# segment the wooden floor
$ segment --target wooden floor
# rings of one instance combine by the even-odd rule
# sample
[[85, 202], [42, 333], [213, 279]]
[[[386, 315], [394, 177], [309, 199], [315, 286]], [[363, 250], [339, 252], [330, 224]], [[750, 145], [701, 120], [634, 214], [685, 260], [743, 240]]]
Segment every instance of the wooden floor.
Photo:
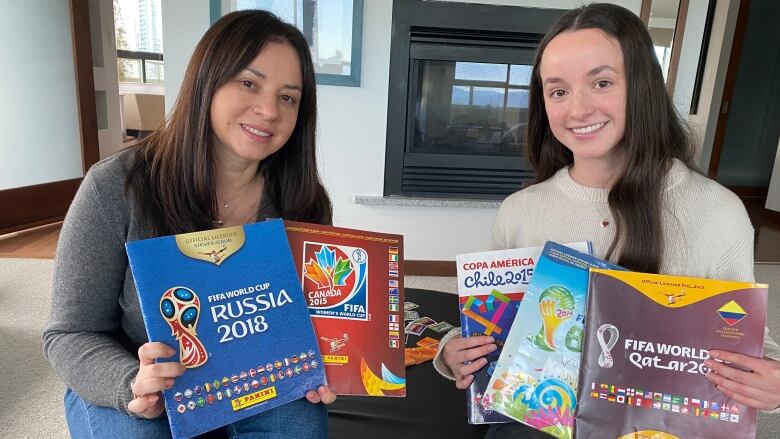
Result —
[[16, 232], [0, 236], [0, 257], [15, 258], [53, 259], [55, 253], [60, 230], [63, 223], [59, 222], [50, 225], [42, 226], [28, 230]]
[[765, 262], [780, 263], [780, 213], [773, 211], [764, 208], [765, 202], [765, 198], [752, 199], [748, 198], [743, 198], [747, 210], [756, 231], [754, 260], [757, 262]]
[[[15, 258], [26, 258], [53, 259], [61, 226], [61, 222], [50, 225], [42, 226], [26, 231], [17, 232], [0, 236], [0, 257]], [[744, 199], [747, 210], [756, 230], [755, 247], [755, 262], [765, 262], [780, 263], [780, 213], [775, 212], [764, 209], [761, 200]]]

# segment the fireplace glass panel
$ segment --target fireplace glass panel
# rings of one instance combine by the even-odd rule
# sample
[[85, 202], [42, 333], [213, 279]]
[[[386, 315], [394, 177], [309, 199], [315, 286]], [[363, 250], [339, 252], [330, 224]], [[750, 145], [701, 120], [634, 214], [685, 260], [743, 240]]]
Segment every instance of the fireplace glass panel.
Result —
[[413, 117], [409, 122], [411, 127], [408, 151], [412, 153], [505, 156], [522, 157], [525, 144], [525, 134], [528, 110], [528, 90], [532, 66], [520, 64], [506, 64], [429, 60], [414, 60], [411, 81], [416, 84], [412, 113]]

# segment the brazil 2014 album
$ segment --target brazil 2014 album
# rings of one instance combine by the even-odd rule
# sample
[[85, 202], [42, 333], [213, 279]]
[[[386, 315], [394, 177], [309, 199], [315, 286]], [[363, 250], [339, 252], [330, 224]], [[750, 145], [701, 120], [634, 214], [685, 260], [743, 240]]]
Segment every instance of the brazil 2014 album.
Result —
[[285, 221], [292, 252], [317, 336], [330, 389], [340, 395], [404, 396], [406, 389], [404, 356], [403, 307], [403, 236], [321, 225]]
[[325, 382], [322, 360], [281, 219], [261, 223], [129, 242], [126, 247], [137, 290], [149, 340], [164, 343], [176, 350], [174, 357], [157, 361], [178, 361], [188, 369], [163, 396], [173, 438], [188, 438], [298, 399]]

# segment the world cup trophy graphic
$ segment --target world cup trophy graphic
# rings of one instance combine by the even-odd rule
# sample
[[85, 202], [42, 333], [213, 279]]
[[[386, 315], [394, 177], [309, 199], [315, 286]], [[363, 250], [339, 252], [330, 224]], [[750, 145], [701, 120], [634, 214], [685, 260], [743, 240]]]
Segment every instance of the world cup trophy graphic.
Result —
[[195, 368], [206, 363], [208, 355], [203, 344], [197, 337], [196, 330], [200, 309], [200, 301], [196, 294], [189, 288], [178, 286], [169, 289], [161, 296], [160, 309], [162, 315], [171, 328], [173, 336], [179, 341], [180, 363], [187, 368]]
[[542, 327], [532, 340], [537, 347], [543, 350], [552, 352], [557, 350], [554, 340], [555, 333], [561, 324], [571, 318], [575, 303], [574, 297], [568, 289], [561, 286], [555, 285], [545, 289], [541, 294], [539, 298], [539, 309], [542, 320]]

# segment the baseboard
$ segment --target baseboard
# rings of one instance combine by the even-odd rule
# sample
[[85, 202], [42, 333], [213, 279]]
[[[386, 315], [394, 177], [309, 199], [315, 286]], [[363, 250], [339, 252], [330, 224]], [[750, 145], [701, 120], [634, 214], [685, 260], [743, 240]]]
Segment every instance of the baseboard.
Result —
[[5, 190], [0, 190], [0, 206], [4, 207], [3, 212], [0, 216], [0, 234], [4, 234], [62, 220], [66, 213], [80, 185], [82, 178], [65, 180]]
[[768, 194], [768, 187], [739, 186], [728, 186], [729, 191], [730, 190], [740, 197], [762, 198], [766, 198]]
[[779, 224], [780, 224], [780, 212], [765, 208], [763, 208], [762, 215], [762, 217], [768, 219], [773, 222]]
[[61, 226], [64, 216], [57, 216], [59, 217], [54, 217], [15, 226], [0, 230], [0, 239], [10, 237], [8, 236], [14, 235], [14, 236], [57, 225]]
[[404, 274], [412, 276], [428, 276], [449, 277], [453, 277], [457, 275], [455, 261], [433, 261], [411, 260], [404, 260]]

